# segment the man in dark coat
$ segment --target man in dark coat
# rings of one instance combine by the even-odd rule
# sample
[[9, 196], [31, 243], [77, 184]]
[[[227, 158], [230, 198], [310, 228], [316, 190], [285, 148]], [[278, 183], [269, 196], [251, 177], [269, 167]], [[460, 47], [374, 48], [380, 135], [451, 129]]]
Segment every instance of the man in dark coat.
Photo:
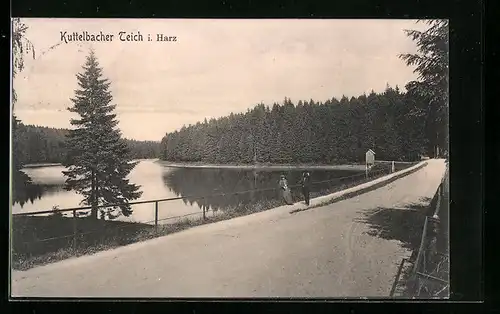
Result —
[[302, 188], [302, 192], [304, 196], [306, 206], [310, 204], [310, 186], [311, 184], [310, 179], [310, 175], [307, 171], [303, 173], [303, 176], [301, 182]]

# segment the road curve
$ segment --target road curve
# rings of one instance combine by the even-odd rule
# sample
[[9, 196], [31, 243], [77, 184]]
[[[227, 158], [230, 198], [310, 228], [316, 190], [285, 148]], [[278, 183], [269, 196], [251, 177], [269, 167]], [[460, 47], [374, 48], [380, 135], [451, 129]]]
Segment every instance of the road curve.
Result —
[[388, 297], [401, 258], [411, 254], [396, 240], [389, 240], [365, 233], [371, 228], [362, 220], [367, 212], [383, 207], [404, 210], [405, 206], [421, 202], [435, 193], [445, 170], [444, 160], [429, 160], [427, 166], [382, 188], [337, 203], [292, 214], [286, 206], [277, 209], [194, 228], [167, 236], [92, 255], [68, 260], [24, 271], [12, 271], [11, 292], [12, 297], [254, 297]]

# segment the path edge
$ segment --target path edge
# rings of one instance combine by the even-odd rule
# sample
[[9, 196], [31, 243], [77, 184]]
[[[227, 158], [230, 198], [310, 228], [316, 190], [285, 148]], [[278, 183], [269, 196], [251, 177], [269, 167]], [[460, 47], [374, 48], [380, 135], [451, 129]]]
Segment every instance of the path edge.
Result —
[[428, 161], [422, 161], [416, 165], [390, 174], [380, 178], [367, 182], [330, 194], [312, 199], [311, 200], [319, 203], [308, 207], [295, 209], [288, 212], [291, 214], [312, 209], [341, 201], [347, 199], [375, 190], [406, 176], [416, 172], [428, 165]]

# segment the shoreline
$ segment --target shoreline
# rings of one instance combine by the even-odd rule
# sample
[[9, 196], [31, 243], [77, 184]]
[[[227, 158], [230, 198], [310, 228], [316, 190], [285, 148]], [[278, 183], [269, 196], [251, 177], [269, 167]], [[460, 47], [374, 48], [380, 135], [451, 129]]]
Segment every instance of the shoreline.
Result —
[[155, 162], [167, 167], [174, 168], [183, 168], [216, 169], [248, 169], [271, 170], [348, 170], [365, 171], [365, 164], [346, 164], [340, 165], [296, 164], [226, 164], [213, 164], [197, 163], [175, 162], [164, 161], [159, 159], [155, 161]]
[[[338, 165], [318, 164], [268, 164], [264, 163], [260, 164], [210, 164], [199, 162], [172, 162], [166, 161], [156, 158], [150, 159], [139, 159], [133, 161], [151, 161], [162, 165], [166, 167], [174, 168], [201, 169], [247, 169], [270, 170], [340, 170], [365, 171], [365, 165], [361, 163], [343, 164]], [[23, 169], [31, 169], [45, 167], [53, 167], [62, 166], [62, 163], [40, 163], [38, 164], [27, 164], [23, 166]], [[395, 164], [415, 164], [419, 162], [416, 162], [395, 161]], [[387, 163], [391, 161], [377, 161]]]
[[[24, 169], [38, 168], [45, 167], [51, 167], [62, 166], [62, 163], [35, 163], [31, 164], [27, 164], [23, 165], [21, 170]], [[131, 161], [142, 161], [149, 160], [154, 161], [158, 160], [157, 158], [154, 158], [150, 159], [135, 159]]]
[[22, 169], [21, 170], [25, 168], [34, 168], [49, 167], [62, 166], [62, 164], [60, 163], [38, 163], [36, 164], [27, 164], [23, 165]]

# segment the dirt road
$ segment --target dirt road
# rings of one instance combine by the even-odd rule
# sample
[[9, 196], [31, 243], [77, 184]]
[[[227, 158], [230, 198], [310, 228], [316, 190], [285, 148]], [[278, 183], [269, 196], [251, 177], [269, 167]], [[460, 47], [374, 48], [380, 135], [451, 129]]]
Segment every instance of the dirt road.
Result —
[[16, 271], [12, 273], [12, 296], [51, 297], [299, 297], [388, 296], [401, 258], [410, 254], [401, 241], [380, 236], [390, 225], [373, 229], [373, 224], [368, 223], [370, 216], [384, 208], [393, 211], [409, 211], [404, 208], [411, 204], [427, 203], [436, 191], [445, 170], [444, 160], [430, 160], [427, 166], [384, 187], [341, 202], [292, 214], [287, 207], [198, 227], [175, 234], [97, 254], [68, 260], [26, 271]]

